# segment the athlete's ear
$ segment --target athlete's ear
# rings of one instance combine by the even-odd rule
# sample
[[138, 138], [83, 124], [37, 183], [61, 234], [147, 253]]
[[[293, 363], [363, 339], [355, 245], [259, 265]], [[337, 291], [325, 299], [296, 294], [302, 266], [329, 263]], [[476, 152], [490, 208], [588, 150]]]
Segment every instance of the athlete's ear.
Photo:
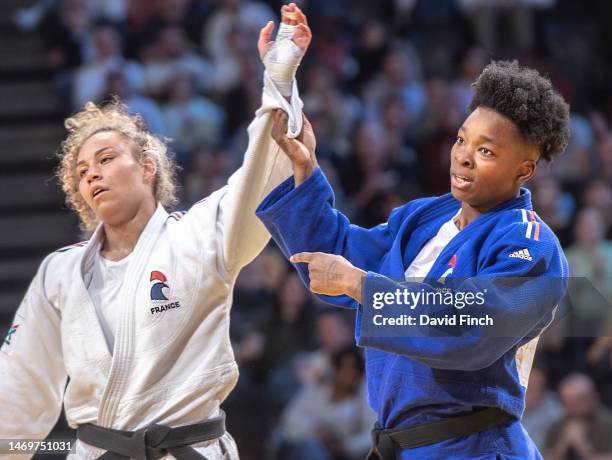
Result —
[[536, 170], [537, 162], [531, 159], [526, 159], [528, 160], [524, 160], [518, 170], [518, 173], [516, 177], [516, 182], [520, 185], [524, 184], [532, 178]]
[[155, 162], [149, 156], [144, 156], [142, 160], [142, 164], [144, 172], [144, 179], [146, 183], [152, 182], [156, 175], [157, 170], [157, 166]]

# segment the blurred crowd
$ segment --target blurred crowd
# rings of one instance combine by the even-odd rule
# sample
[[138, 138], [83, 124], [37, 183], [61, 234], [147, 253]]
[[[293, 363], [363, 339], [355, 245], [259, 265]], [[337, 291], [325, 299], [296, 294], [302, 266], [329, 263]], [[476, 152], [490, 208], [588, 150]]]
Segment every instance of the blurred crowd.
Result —
[[[524, 424], [535, 441], [550, 459], [581, 459], [612, 452], [612, 329], [608, 320], [612, 285], [612, 106], [612, 52], [611, 3], [605, 0], [582, 2], [567, 0], [382, 0], [378, 1], [304, 0], [297, 3], [307, 14], [314, 39], [298, 73], [299, 88], [318, 141], [317, 155], [336, 192], [336, 205], [357, 224], [368, 227], [385, 221], [392, 208], [416, 197], [449, 192], [449, 152], [471, 96], [471, 84], [491, 59], [512, 58], [547, 75], [571, 105], [571, 140], [566, 152], [550, 165], [541, 164], [530, 185], [537, 213], [556, 232], [566, 251], [574, 281], [570, 283], [571, 313], [563, 332], [541, 340], [529, 386]], [[101, 102], [117, 94], [134, 113], [140, 113], [153, 132], [169, 138], [181, 170], [181, 204], [184, 209], [221, 186], [240, 163], [247, 142], [246, 128], [260, 102], [263, 70], [255, 47], [260, 28], [270, 19], [277, 21], [281, 1], [223, 0], [42, 0], [16, 15], [19, 26], [44, 34], [56, 86], [69, 114], [89, 100]], [[354, 344], [351, 312], [328, 308], [308, 293], [273, 244], [241, 274], [235, 293], [231, 334], [241, 371], [239, 384], [226, 403], [229, 426], [245, 459], [312, 460], [349, 460], [363, 458], [369, 444], [369, 431], [375, 417], [365, 402], [363, 359]]]

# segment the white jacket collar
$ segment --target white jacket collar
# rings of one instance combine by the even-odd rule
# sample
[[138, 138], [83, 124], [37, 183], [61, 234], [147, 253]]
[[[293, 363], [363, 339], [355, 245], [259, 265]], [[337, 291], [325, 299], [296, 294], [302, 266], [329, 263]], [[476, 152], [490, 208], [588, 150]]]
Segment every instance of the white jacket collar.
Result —
[[[147, 241], [153, 236], [159, 235], [159, 230], [164, 224], [168, 216], [167, 212], [159, 202], [155, 211], [147, 223], [139, 237], [133, 252], [139, 252], [144, 246], [148, 246]], [[90, 272], [95, 259], [94, 256], [100, 249], [104, 233], [103, 223], [100, 223], [86, 244], [81, 263], [81, 275]]]

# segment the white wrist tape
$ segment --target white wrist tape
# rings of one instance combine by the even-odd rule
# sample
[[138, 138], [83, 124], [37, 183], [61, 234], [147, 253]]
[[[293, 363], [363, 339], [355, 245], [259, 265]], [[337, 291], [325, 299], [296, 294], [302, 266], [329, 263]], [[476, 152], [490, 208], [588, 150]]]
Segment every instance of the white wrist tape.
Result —
[[298, 27], [281, 23], [276, 39], [272, 46], [264, 57], [264, 66], [269, 76], [276, 85], [283, 96], [288, 97], [292, 95], [292, 83], [304, 53], [292, 40], [295, 30]]

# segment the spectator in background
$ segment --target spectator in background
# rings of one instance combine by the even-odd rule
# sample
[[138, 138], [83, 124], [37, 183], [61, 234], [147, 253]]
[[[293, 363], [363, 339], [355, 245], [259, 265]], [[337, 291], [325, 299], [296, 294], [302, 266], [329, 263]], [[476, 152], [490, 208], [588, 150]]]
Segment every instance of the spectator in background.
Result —
[[201, 31], [203, 26], [205, 16], [213, 6], [208, 2], [189, 0], [130, 0], [129, 16], [130, 32], [130, 44], [132, 55], [137, 56], [155, 42], [160, 32], [168, 26], [177, 26], [184, 30], [187, 38], [195, 48], [199, 47]]
[[427, 101], [425, 89], [422, 78], [420, 59], [414, 48], [407, 43], [394, 45], [385, 56], [381, 71], [366, 87], [363, 95], [366, 105], [366, 112], [368, 117], [377, 117], [377, 109], [385, 95], [391, 92], [398, 94], [403, 102], [409, 118], [409, 122], [416, 122], [423, 113], [426, 107]]
[[597, 157], [598, 167], [600, 172], [607, 181], [612, 182], [612, 131], [606, 131], [601, 137], [597, 145]]
[[[154, 29], [155, 33], [159, 33], [160, 28], [169, 24], [180, 24], [187, 13], [187, 7], [193, 1], [189, 0], [129, 0], [129, 20], [130, 26], [140, 34], [148, 35], [146, 31], [150, 27]], [[161, 23], [162, 27], [155, 27], [160, 25]]]
[[[271, 315], [276, 296], [279, 291], [288, 271], [286, 261], [278, 249], [271, 244], [252, 262], [247, 266], [238, 279], [235, 287], [234, 304], [234, 313], [255, 328], [259, 328]], [[254, 358], [259, 359], [261, 352]], [[239, 322], [234, 322], [234, 327]]]
[[[306, 82], [303, 100], [305, 113], [320, 114], [325, 117], [325, 131], [328, 137], [327, 141], [333, 145], [337, 145], [342, 139], [346, 139], [358, 118], [362, 115], [362, 107], [360, 101], [355, 97], [344, 93], [340, 90], [337, 78], [332, 71], [320, 62], [312, 63], [306, 74]], [[341, 155], [348, 152], [335, 149], [334, 152]]]
[[129, 113], [140, 115], [143, 119], [151, 132], [161, 136], [166, 131], [160, 109], [154, 100], [135, 91], [123, 69], [110, 70], [107, 75], [104, 96], [100, 99], [109, 99], [115, 96], [119, 97], [128, 108]]
[[126, 60], [122, 54], [121, 36], [115, 28], [108, 24], [99, 24], [92, 29], [92, 34], [95, 50], [92, 59], [85, 63], [76, 70], [73, 85], [73, 94], [72, 101], [74, 110], [82, 107], [86, 102], [99, 100], [104, 94], [108, 76], [111, 71], [122, 71], [128, 82], [129, 87], [138, 92], [142, 90], [143, 74], [141, 66], [137, 62]]
[[258, 1], [244, 0], [217, 0], [217, 7], [209, 18], [205, 25], [202, 38], [202, 48], [214, 62], [218, 62], [228, 54], [231, 31], [236, 27], [242, 30], [247, 34], [249, 42], [255, 41], [259, 31], [268, 21], [275, 19], [275, 15], [271, 8], [264, 3]]
[[312, 305], [310, 305], [310, 295], [304, 288], [296, 272], [287, 272], [277, 291], [272, 314], [269, 320], [261, 329], [265, 338], [265, 344], [260, 362], [260, 366], [263, 371], [273, 373], [280, 369], [288, 369], [293, 356], [301, 351], [312, 350], [314, 346], [314, 341], [312, 335]]
[[47, 63], [51, 70], [55, 72], [54, 79], [54, 85], [57, 92], [62, 101], [62, 110], [67, 113], [71, 112], [73, 106], [71, 100], [72, 96], [73, 70], [90, 58], [93, 53], [93, 42], [91, 37], [90, 28], [92, 20], [87, 0], [60, 0], [58, 8], [49, 10], [40, 23], [40, 30], [45, 39], [45, 43], [47, 50]]
[[547, 451], [545, 456], [546, 460], [607, 460], [612, 459], [612, 412], [601, 406], [597, 392], [590, 377], [583, 374], [572, 374], [564, 379], [559, 386], [560, 397], [565, 413], [550, 429], [546, 438]]
[[568, 291], [569, 313], [565, 323], [565, 336], [570, 337], [563, 346], [563, 358], [568, 369], [590, 372], [600, 383], [602, 379], [601, 372], [606, 373], [607, 365], [602, 369], [596, 369], [598, 362], [606, 356], [608, 342], [596, 338], [609, 336], [612, 329], [612, 287], [609, 282], [612, 275], [612, 244], [605, 239], [603, 218], [596, 208], [586, 208], [578, 213], [574, 229], [575, 243], [565, 251], [570, 271], [571, 281]]
[[247, 143], [246, 134], [246, 126], [255, 110], [258, 108], [257, 93], [258, 89], [261, 85], [261, 77], [260, 64], [256, 59], [246, 58], [241, 62], [242, 76], [241, 81], [239, 86], [235, 87], [224, 94], [220, 95], [220, 102], [225, 112], [227, 122], [225, 132], [227, 137], [230, 138], [232, 158], [236, 161], [239, 161], [242, 154], [240, 150]]
[[598, 210], [605, 223], [604, 226], [605, 230], [604, 233], [610, 240], [610, 232], [612, 229], [612, 187], [611, 182], [601, 178], [596, 178], [590, 180], [584, 193], [584, 201], [586, 206]]
[[348, 33], [350, 25], [345, 11], [351, 8], [359, 9], [358, 2], [349, 2], [345, 0], [337, 0], [333, 2], [312, 2], [313, 9], [320, 12], [312, 17], [316, 20], [318, 32], [315, 37], [315, 46], [317, 50], [317, 60], [333, 74], [335, 78], [342, 82], [353, 80], [356, 76], [359, 70], [357, 62], [351, 54], [351, 39]]
[[[353, 334], [352, 329], [344, 315], [340, 312], [327, 309], [323, 309], [317, 316], [315, 322], [315, 331], [319, 349], [301, 357], [295, 362], [295, 371], [301, 384], [304, 385], [309, 385], [321, 382], [329, 374], [331, 367], [331, 357], [344, 348], [353, 345]], [[325, 304], [322, 308], [327, 308]], [[316, 298], [315, 301], [320, 302]]]
[[425, 113], [424, 120], [423, 139], [418, 139], [419, 171], [422, 186], [427, 194], [441, 195], [448, 192], [448, 172], [450, 168], [450, 159], [448, 152], [457, 139], [457, 126], [461, 125], [467, 111], [453, 102], [452, 90], [448, 83], [442, 78], [430, 78], [427, 82], [426, 88], [429, 102]]
[[348, 323], [346, 317], [340, 312], [327, 309], [321, 312], [317, 317], [315, 326], [316, 336], [320, 346], [320, 353], [323, 353], [329, 357], [335, 354], [344, 348], [353, 343], [353, 329]]
[[55, 14], [58, 10], [58, 6], [69, 9], [73, 8], [80, 9], [83, 3], [86, 7], [87, 13], [90, 19], [110, 21], [117, 24], [122, 24], [126, 21], [127, 5], [128, 0], [87, 0], [84, 2], [64, 2], [61, 0], [38, 0], [34, 2], [28, 2], [30, 5], [19, 10], [15, 13], [14, 18], [16, 25], [24, 31], [29, 31], [40, 25], [40, 22], [49, 14]]
[[186, 169], [188, 173], [185, 179], [184, 201], [189, 207], [199, 200], [203, 193], [218, 189], [219, 185], [225, 183], [232, 165], [229, 157], [226, 151], [221, 148], [215, 147], [211, 144], [202, 142], [188, 152], [193, 155], [177, 154], [177, 161], [179, 165], [188, 166]]
[[[318, 129], [319, 136], [317, 140], [317, 151], [321, 160], [326, 161], [331, 161], [334, 165], [338, 165], [341, 161], [347, 161], [346, 158], [352, 154], [351, 149], [351, 143], [348, 135], [345, 137], [338, 137], [333, 112], [329, 112], [321, 110], [309, 111], [309, 119], [314, 129]], [[310, 96], [306, 92], [305, 97]], [[351, 127], [350, 135], [353, 128]]]
[[188, 71], [196, 76], [196, 90], [205, 91], [212, 86], [213, 78], [213, 69], [207, 60], [191, 50], [191, 46], [188, 42], [184, 31], [181, 27], [173, 25], [162, 28], [156, 41], [145, 53], [144, 75], [146, 91], [154, 97], [159, 97], [168, 89], [170, 81], [177, 71]]
[[92, 55], [93, 46], [90, 34], [90, 27], [92, 19], [87, 0], [61, 0], [57, 9], [51, 9], [41, 22], [41, 30], [48, 48], [48, 63], [55, 72], [75, 68]]
[[580, 114], [572, 113], [570, 119], [570, 137], [569, 144], [564, 154], [550, 166], [555, 178], [561, 179], [565, 184], [569, 183], [575, 189], [580, 189], [593, 173], [593, 166], [592, 149], [595, 140], [593, 131], [588, 120]]
[[197, 145], [203, 142], [209, 144], [217, 144], [221, 139], [224, 120], [224, 113], [215, 103], [196, 93], [197, 76], [189, 71], [178, 69], [168, 81], [168, 97], [162, 107], [162, 114], [166, 131], [165, 135], [173, 140], [172, 146], [177, 153], [183, 155], [189, 152]]
[[127, 18], [128, 6], [129, 0], [88, 0], [93, 17], [97, 19], [103, 19], [118, 24], [124, 24]]
[[533, 201], [538, 210], [538, 214], [553, 230], [563, 245], [567, 245], [571, 240], [571, 227], [575, 204], [571, 195], [563, 191], [560, 183], [550, 172], [545, 166], [538, 169], [531, 185], [533, 193]]
[[279, 451], [278, 460], [352, 460], [363, 459], [370, 447], [370, 430], [376, 418], [375, 413], [367, 406], [366, 388], [364, 377], [364, 361], [360, 353], [353, 345], [339, 351], [332, 356], [332, 377], [328, 380], [303, 387], [293, 400], [289, 403], [282, 417], [281, 426], [285, 441]]
[[439, 76], [432, 76], [425, 81], [425, 87], [427, 100], [427, 104], [419, 128], [419, 132], [416, 139], [417, 142], [425, 140], [430, 136], [434, 136], [441, 131], [443, 131], [446, 124], [448, 110], [458, 108], [460, 113], [466, 113], [468, 106], [463, 106], [457, 102], [457, 97], [451, 84], [446, 78]]
[[555, 328], [556, 332], [545, 337], [546, 362], [552, 379], [559, 379], [566, 375], [570, 370], [588, 373], [595, 378], [606, 400], [612, 400], [612, 388], [606, 388], [606, 380], [611, 376], [607, 358], [611, 343], [606, 339], [612, 335], [612, 288], [609, 281], [612, 274], [612, 264], [609, 259], [612, 255], [612, 245], [605, 239], [603, 215], [595, 208], [585, 208], [577, 214], [574, 226], [574, 244], [565, 250], [570, 272], [568, 294], [560, 305], [563, 319]]
[[214, 84], [214, 91], [219, 94], [222, 95], [240, 86], [242, 80], [245, 78], [244, 69], [246, 62], [252, 58], [252, 51], [249, 47], [248, 32], [242, 29], [235, 23], [228, 31], [226, 53], [220, 56], [216, 56], [212, 63], [215, 69]]
[[[586, 351], [586, 359], [590, 366], [589, 370], [595, 381], [599, 389], [602, 401], [609, 408], [612, 404], [612, 322], [609, 318], [606, 326], [604, 326], [601, 335], [597, 337], [591, 347]], [[609, 306], [612, 302], [609, 298]]]
[[389, 146], [381, 122], [360, 122], [352, 137], [354, 141], [351, 158], [348, 158], [342, 166], [343, 175], [341, 177], [341, 183], [346, 193], [354, 202], [357, 207], [356, 219], [359, 225], [370, 226], [380, 223], [379, 216], [372, 216], [364, 211], [375, 201], [378, 196], [394, 187], [398, 179], [394, 171], [389, 170], [390, 162], [388, 150]]
[[416, 155], [409, 146], [403, 143], [403, 137], [398, 130], [398, 124], [401, 124], [403, 115], [402, 104], [392, 100], [392, 94], [382, 104], [386, 106], [382, 111], [384, 118], [379, 122], [362, 123], [357, 129], [354, 142], [353, 153], [355, 157], [352, 164], [345, 164], [343, 170], [343, 183], [356, 206], [353, 215], [355, 222], [364, 227], [371, 227], [385, 221], [389, 215], [391, 202], [398, 206], [404, 202], [396, 200], [401, 189], [401, 196], [414, 196], [419, 189], [418, 169], [415, 164]]
[[[410, 119], [406, 107], [399, 94], [393, 93], [389, 93], [381, 100], [381, 104], [379, 109], [382, 128], [387, 147], [388, 160], [387, 169], [393, 172], [397, 176], [395, 180], [396, 184], [402, 183], [408, 186], [418, 187], [420, 180], [419, 166], [417, 160], [417, 155], [415, 151], [409, 144], [408, 131], [410, 123]], [[388, 218], [386, 214], [381, 221], [381, 222]]]
[[526, 405], [525, 411], [522, 420], [523, 425], [538, 448], [542, 451], [545, 447], [546, 436], [553, 422], [559, 419], [562, 414], [562, 408], [555, 392], [550, 389], [548, 385], [548, 379], [545, 369], [535, 364], [531, 371], [525, 399]]
[[[284, 257], [280, 256], [280, 251], [275, 247], [270, 244], [263, 252], [248, 265], [237, 280], [235, 293], [237, 294], [234, 299], [235, 310], [242, 312], [245, 308], [250, 308], [250, 304], [255, 303], [254, 308], [264, 311], [266, 318], [271, 312], [271, 307], [274, 301], [274, 297], [286, 275], [288, 271]], [[256, 292], [266, 293], [262, 302], [252, 302], [260, 296]]]
[[554, 12], [544, 15], [544, 21], [541, 39], [537, 44], [547, 51], [547, 61], [553, 63], [556, 70], [554, 79], [558, 81], [558, 86], [562, 92], [570, 98], [570, 102], [574, 111], [586, 114], [592, 110], [593, 106], [599, 104], [593, 97], [591, 85], [596, 81], [592, 74], [584, 69], [593, 69], [598, 67], [608, 48], [595, 37], [599, 34], [605, 34], [608, 27], [606, 21], [592, 20], [597, 17], [610, 17], [609, 2], [582, 2], [558, 1]]
[[490, 59], [490, 57], [484, 49], [478, 47], [468, 48], [461, 60], [456, 77], [452, 85], [453, 98], [460, 109], [466, 110], [473, 96], [474, 91], [472, 85], [484, 68]]
[[266, 400], [271, 412], [277, 414], [301, 386], [294, 367], [296, 355], [315, 349], [315, 344], [313, 335], [312, 306], [310, 302], [311, 296], [304, 288], [296, 273], [289, 271], [276, 293], [272, 314], [260, 329], [264, 340], [263, 350], [257, 364], [257, 371], [258, 379], [264, 383]]
[[265, 343], [262, 327], [275, 314], [272, 310], [279, 292], [288, 274], [288, 269], [285, 259], [277, 248], [269, 246], [248, 265], [237, 280], [234, 292], [234, 305], [232, 314], [241, 320], [232, 322], [232, 337], [236, 354], [240, 358], [238, 362], [249, 363], [249, 375], [254, 379], [260, 377], [260, 363]]
[[570, 276], [583, 278], [574, 280], [574, 289], [570, 289], [570, 298], [572, 302], [572, 329], [584, 331], [589, 337], [597, 336], [602, 332], [601, 328], [612, 317], [611, 313], [612, 287], [610, 283], [612, 276], [612, 242], [605, 239], [605, 229], [603, 217], [596, 208], [586, 208], [578, 213], [574, 230], [575, 236], [575, 243], [565, 251], [570, 271]]
[[395, 33], [400, 37], [409, 38], [418, 50], [423, 62], [423, 68], [428, 75], [450, 75], [453, 70], [455, 57], [460, 54], [472, 39], [467, 37], [464, 19], [460, 13], [456, 0], [438, 0], [434, 2], [423, 0], [395, 0], [393, 14], [389, 20], [393, 25]]
[[373, 78], [379, 68], [381, 68], [384, 57], [387, 53], [389, 45], [389, 35], [386, 25], [377, 18], [369, 18], [366, 19], [359, 32], [358, 42], [354, 53], [358, 69], [358, 71], [353, 82], [356, 87], [356, 92], [360, 92], [363, 86]]
[[494, 53], [504, 55], [511, 50], [515, 53], [531, 51], [534, 47], [535, 41], [535, 8], [551, 8], [557, 0], [457, 0], [460, 7], [471, 20], [475, 34], [480, 45], [488, 47]]

